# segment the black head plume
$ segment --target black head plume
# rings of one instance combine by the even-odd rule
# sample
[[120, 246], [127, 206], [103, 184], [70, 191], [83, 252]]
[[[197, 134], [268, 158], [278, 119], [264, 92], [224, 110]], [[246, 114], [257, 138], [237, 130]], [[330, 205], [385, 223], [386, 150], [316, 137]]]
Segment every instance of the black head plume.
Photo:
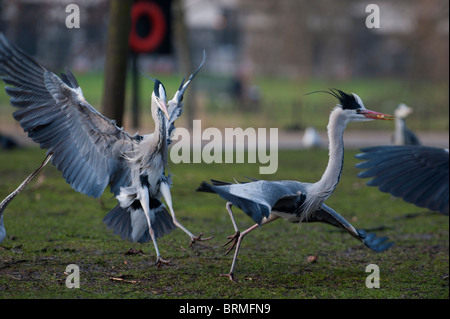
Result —
[[340, 106], [344, 109], [358, 109], [362, 107], [358, 102], [354, 95], [352, 94], [348, 94], [338, 89], [333, 88], [335, 89], [330, 89], [330, 91], [316, 91], [305, 94], [306, 95], [308, 95], [314, 93], [318, 93], [320, 92], [329, 94], [333, 96], [338, 99], [339, 103]]
[[161, 99], [162, 100], [166, 101], [166, 92], [164, 87], [162, 83], [157, 79], [155, 79], [154, 82], [155, 82], [154, 86], [154, 90], [155, 96]]

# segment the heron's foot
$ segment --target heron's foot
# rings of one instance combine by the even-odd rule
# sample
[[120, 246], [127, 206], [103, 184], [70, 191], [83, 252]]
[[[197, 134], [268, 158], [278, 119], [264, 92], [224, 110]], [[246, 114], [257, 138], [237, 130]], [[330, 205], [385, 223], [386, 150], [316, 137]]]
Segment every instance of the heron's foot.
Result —
[[228, 277], [232, 282], [237, 283], [237, 281], [236, 277], [235, 277], [233, 272], [228, 273], [230, 274], [220, 274], [220, 277]]
[[229, 239], [223, 246], [224, 247], [232, 243], [232, 245], [231, 246], [227, 248], [225, 255], [227, 255], [236, 245], [240, 237], [240, 232], [238, 231], [233, 235], [231, 235], [226, 238]]
[[164, 264], [165, 265], [169, 264], [171, 262], [170, 260], [166, 260], [158, 256], [156, 261], [155, 264], [157, 268], [158, 268], [162, 267], [160, 266]]
[[203, 238], [202, 239], [203, 233], [201, 233], [197, 236], [195, 236], [191, 237], [191, 241], [189, 247], [192, 247], [194, 243], [195, 244], [198, 241], [205, 241], [210, 240], [214, 238], [214, 236]]

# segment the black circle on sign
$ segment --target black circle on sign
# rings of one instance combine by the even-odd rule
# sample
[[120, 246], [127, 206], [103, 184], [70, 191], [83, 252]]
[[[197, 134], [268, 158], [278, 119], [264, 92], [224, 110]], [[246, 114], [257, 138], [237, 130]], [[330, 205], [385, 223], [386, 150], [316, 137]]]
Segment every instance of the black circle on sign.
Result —
[[145, 2], [141, 1], [134, 4], [131, 11], [132, 21], [131, 31], [129, 41], [131, 49], [135, 52], [140, 53], [152, 52], [160, 46], [164, 39], [166, 32], [166, 19], [162, 10], [157, 4], [150, 2]]
[[137, 18], [136, 25], [136, 30], [139, 36], [139, 37], [144, 38], [148, 36], [152, 31], [152, 25], [148, 18], [149, 17], [145, 15], [141, 15]]

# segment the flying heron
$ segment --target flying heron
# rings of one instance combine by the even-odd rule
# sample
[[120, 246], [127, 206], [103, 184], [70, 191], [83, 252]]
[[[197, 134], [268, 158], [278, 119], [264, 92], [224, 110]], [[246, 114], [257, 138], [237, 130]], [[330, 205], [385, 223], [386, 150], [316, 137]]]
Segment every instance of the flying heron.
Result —
[[[376, 112], [366, 109], [360, 97], [355, 94], [347, 94], [339, 90], [333, 89], [329, 91], [319, 91], [328, 93], [337, 98], [339, 103], [330, 114], [328, 126], [329, 148], [329, 158], [328, 165], [320, 180], [315, 183], [306, 183], [290, 180], [275, 181], [257, 180], [251, 180], [245, 183], [229, 183], [212, 180], [212, 185], [203, 182], [197, 191], [216, 193], [227, 201], [226, 207], [233, 224], [235, 234], [228, 237], [229, 241], [223, 245], [233, 244], [227, 249], [228, 254], [235, 246], [235, 252], [229, 273], [224, 275], [235, 282], [235, 266], [240, 246], [244, 237], [259, 226], [264, 225], [281, 217], [286, 220], [293, 223], [304, 222], [323, 222], [342, 229], [348, 232], [354, 237], [362, 242], [369, 248], [375, 251], [384, 251], [393, 244], [387, 241], [386, 237], [378, 238], [373, 234], [368, 234], [361, 230], [356, 229], [331, 208], [324, 204], [327, 198], [332, 194], [340, 179], [343, 166], [344, 152], [343, 135], [346, 125], [351, 121], [390, 120], [394, 118], [390, 115]], [[232, 205], [237, 206], [253, 219], [257, 223], [241, 233], [236, 224], [232, 210]]]
[[[166, 171], [168, 163], [168, 147], [171, 143], [171, 134], [175, 127], [173, 122], [181, 115], [183, 94], [205, 61], [205, 53], [199, 67], [187, 80], [183, 79], [173, 98], [167, 102], [166, 91], [162, 83], [155, 78], [151, 99], [151, 113], [155, 123], [155, 131], [150, 135], [131, 135], [116, 126], [115, 122], [102, 115], [86, 101], [74, 75], [68, 70], [59, 77], [48, 70], [19, 48], [9, 43], [4, 36], [0, 33], [0, 72], [12, 105], [19, 109], [12, 114], [31, 139], [47, 151], [47, 157], [37, 170], [30, 175], [23, 184], [0, 204], [0, 215], [8, 204], [46, 164], [49, 160], [61, 171], [66, 181], [78, 192], [95, 197], [101, 196], [108, 185], [118, 201], [118, 205], [105, 216], [104, 223], [124, 239], [142, 243], [152, 240], [157, 256], [156, 265], [169, 262], [161, 257], [156, 241], [160, 237], [179, 227], [190, 237], [191, 245], [197, 241], [210, 239], [194, 235], [178, 222], [173, 209], [170, 188], [171, 182], [170, 175]], [[161, 201], [163, 196], [170, 213]]]
[[407, 128], [406, 121], [406, 117], [412, 113], [414, 109], [402, 103], [399, 104], [394, 113], [395, 117], [395, 130], [391, 140], [393, 145], [420, 145], [421, 143], [417, 137], [412, 131]]
[[358, 174], [358, 177], [365, 178], [373, 178], [367, 182], [367, 186], [374, 186], [379, 188], [379, 190], [400, 198], [419, 207], [427, 208], [433, 211], [438, 211], [445, 215], [449, 215], [449, 153], [448, 149], [418, 145], [389, 146], [378, 146], [360, 149], [364, 153], [356, 154], [356, 158], [366, 160], [355, 165], [356, 167], [365, 170]]

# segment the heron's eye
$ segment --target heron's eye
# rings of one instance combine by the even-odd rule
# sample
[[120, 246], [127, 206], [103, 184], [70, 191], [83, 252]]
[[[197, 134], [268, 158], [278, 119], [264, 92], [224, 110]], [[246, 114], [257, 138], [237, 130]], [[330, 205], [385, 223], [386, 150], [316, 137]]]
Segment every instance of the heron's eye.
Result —
[[356, 109], [356, 113], [359, 114], [360, 114], [360, 109]]

